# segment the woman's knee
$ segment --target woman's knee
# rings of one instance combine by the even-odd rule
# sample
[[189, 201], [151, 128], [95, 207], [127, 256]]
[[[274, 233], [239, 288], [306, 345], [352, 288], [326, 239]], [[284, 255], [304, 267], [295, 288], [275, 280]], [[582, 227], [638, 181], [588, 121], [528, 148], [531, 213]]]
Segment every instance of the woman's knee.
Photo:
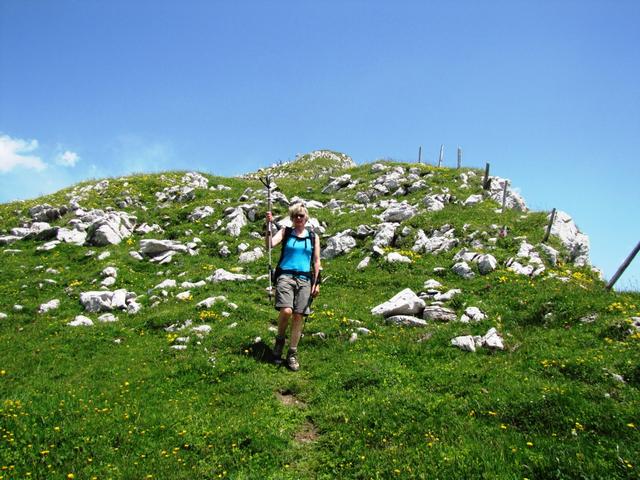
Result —
[[284, 307], [280, 309], [280, 313], [287, 316], [291, 316], [293, 312], [293, 309], [289, 307]]

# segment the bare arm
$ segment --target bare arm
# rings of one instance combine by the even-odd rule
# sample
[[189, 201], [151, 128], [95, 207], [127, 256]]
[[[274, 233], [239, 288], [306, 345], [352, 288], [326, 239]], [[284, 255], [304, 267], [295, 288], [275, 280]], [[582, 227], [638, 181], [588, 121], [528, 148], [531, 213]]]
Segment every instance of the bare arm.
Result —
[[[284, 228], [278, 231], [275, 235], [271, 235], [271, 231], [269, 229], [269, 225], [273, 220], [272, 212], [268, 211], [266, 215], [266, 219], [268, 224], [267, 228], [268, 230], [265, 236], [265, 244], [266, 248], [272, 248], [278, 245], [282, 241], [284, 233]], [[269, 241], [271, 238], [271, 245], [269, 245]]]
[[[320, 272], [321, 268], [320, 255], [320, 245], [319, 236], [315, 234], [315, 240], [313, 261], [314, 269], [314, 278], [319, 279]], [[314, 297], [318, 295], [320, 290], [320, 284], [317, 280], [314, 286], [312, 292], [311, 292]]]

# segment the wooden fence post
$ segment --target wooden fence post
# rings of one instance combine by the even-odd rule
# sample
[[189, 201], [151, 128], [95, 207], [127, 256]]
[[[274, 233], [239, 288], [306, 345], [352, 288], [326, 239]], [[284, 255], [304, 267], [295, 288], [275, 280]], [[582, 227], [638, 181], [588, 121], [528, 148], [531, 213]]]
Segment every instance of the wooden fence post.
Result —
[[614, 285], [623, 273], [633, 260], [640, 250], [640, 242], [639, 242], [622, 264], [609, 282], [606, 287], [607, 290], [611, 290]]
[[462, 149], [459, 147], [458, 146], [457, 153], [457, 169], [459, 169], [461, 168], [462, 158]]
[[444, 146], [445, 145], [441, 144], [439, 156], [438, 167], [441, 167], [442, 165], [444, 154]]
[[506, 203], [507, 193], [508, 186], [509, 182], [508, 180], [505, 180], [503, 191], [503, 195], [502, 204], [501, 213], [504, 213]]
[[544, 237], [542, 241], [544, 243], [548, 241], [552, 227], [553, 224], [555, 219], [556, 213], [556, 208], [553, 208], [552, 212], [551, 213], [550, 220]]
[[490, 164], [487, 162], [486, 164], [484, 177], [483, 182], [483, 190], [488, 190], [489, 188], [489, 178]]

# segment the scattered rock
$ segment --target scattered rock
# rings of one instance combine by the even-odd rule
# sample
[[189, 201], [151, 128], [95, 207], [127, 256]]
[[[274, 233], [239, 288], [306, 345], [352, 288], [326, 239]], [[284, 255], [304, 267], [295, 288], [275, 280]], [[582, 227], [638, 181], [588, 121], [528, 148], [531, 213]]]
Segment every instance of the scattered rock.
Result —
[[110, 323], [118, 321], [118, 318], [116, 317], [111, 313], [106, 313], [98, 317], [98, 321], [102, 323]]
[[413, 316], [407, 315], [395, 315], [388, 317], [384, 320], [388, 323], [404, 326], [413, 327], [419, 327], [426, 326], [427, 322], [424, 320]]
[[39, 307], [38, 313], [42, 314], [52, 310], [54, 310], [58, 308], [60, 304], [60, 302], [58, 299], [54, 299], [42, 304]]
[[412, 260], [408, 257], [401, 254], [397, 252], [390, 252], [385, 258], [386, 261], [390, 263], [412, 263]]
[[365, 269], [369, 265], [371, 257], [369, 256], [367, 256], [360, 262], [356, 268], [357, 270], [361, 270]]
[[469, 307], [465, 309], [464, 314], [460, 317], [460, 322], [465, 323], [474, 322], [478, 322], [484, 320], [486, 316], [479, 308], [475, 307]]
[[220, 268], [214, 271], [212, 275], [206, 278], [207, 281], [211, 283], [217, 283], [227, 281], [243, 281], [252, 280], [251, 275], [237, 274], [232, 273]]
[[441, 306], [437, 305], [425, 306], [422, 314], [422, 318], [426, 320], [432, 320], [445, 322], [454, 321], [457, 319], [455, 311], [451, 309]]
[[396, 315], [412, 315], [421, 313], [425, 306], [425, 302], [416, 295], [411, 289], [408, 288], [403, 290], [387, 301], [373, 308], [370, 312], [374, 315], [381, 315], [385, 317], [388, 317]]
[[239, 263], [251, 263], [256, 261], [264, 257], [264, 251], [261, 247], [257, 247], [252, 250], [247, 252], [242, 253], [239, 257]]
[[74, 320], [67, 323], [68, 326], [76, 327], [81, 326], [92, 326], [94, 325], [93, 321], [89, 318], [85, 316], [81, 315], [77, 315]]
[[452, 271], [462, 278], [467, 279], [472, 279], [475, 275], [467, 263], [465, 261], [456, 263], [452, 268]]
[[478, 269], [481, 275], [485, 275], [493, 271], [497, 268], [497, 260], [492, 255], [488, 254], [480, 255], [473, 260], [478, 264]]
[[328, 239], [326, 248], [321, 253], [321, 259], [331, 259], [348, 252], [356, 246], [356, 240], [351, 236], [348, 233], [342, 232]]

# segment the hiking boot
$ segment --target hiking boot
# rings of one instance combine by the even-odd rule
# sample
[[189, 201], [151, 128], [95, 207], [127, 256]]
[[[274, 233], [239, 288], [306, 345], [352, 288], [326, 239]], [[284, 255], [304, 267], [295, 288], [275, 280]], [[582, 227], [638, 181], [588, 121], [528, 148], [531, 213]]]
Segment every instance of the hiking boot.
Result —
[[274, 360], [274, 362], [278, 364], [282, 363], [282, 354], [285, 342], [285, 337], [283, 336], [276, 336], [276, 339], [274, 348], [272, 352]]
[[287, 365], [289, 369], [293, 371], [297, 371], [299, 370], [300, 366], [297, 359], [297, 351], [295, 350], [289, 350], [288, 354], [287, 355]]

